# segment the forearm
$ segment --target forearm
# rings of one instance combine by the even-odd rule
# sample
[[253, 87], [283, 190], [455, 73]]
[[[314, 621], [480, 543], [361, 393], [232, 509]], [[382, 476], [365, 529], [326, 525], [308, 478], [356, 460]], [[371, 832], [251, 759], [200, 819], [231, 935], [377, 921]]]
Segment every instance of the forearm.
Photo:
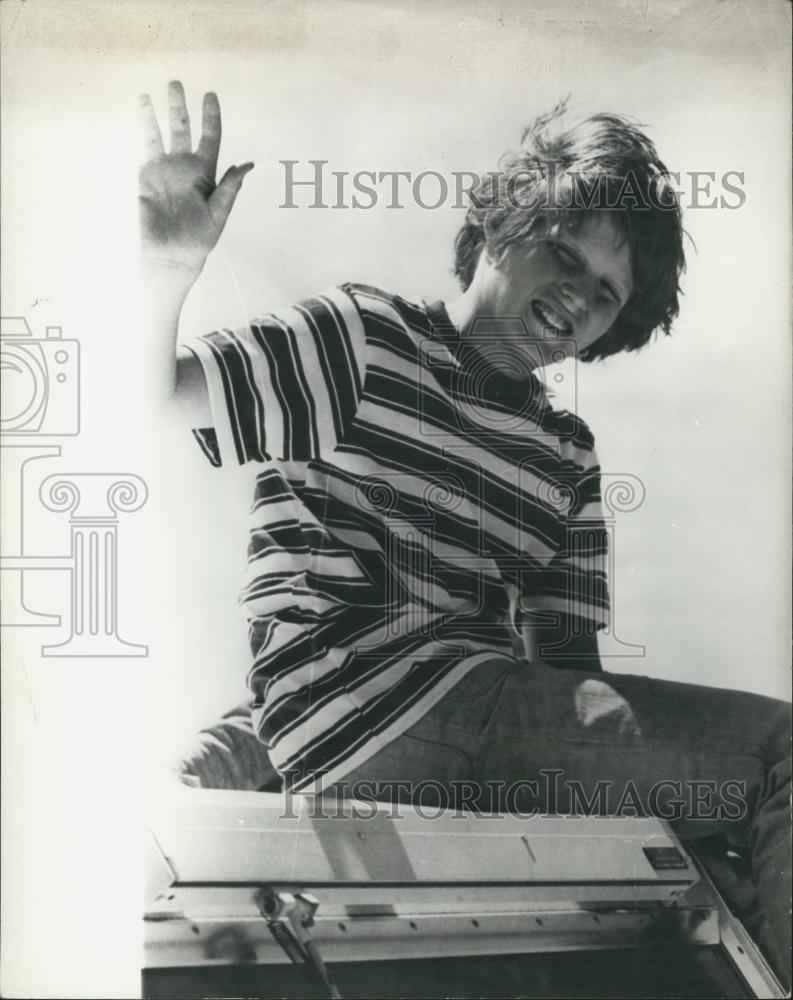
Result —
[[226, 713], [220, 721], [200, 732], [178, 766], [177, 771], [195, 780], [202, 788], [223, 788], [243, 790], [258, 790], [268, 787], [275, 789], [281, 781], [270, 760], [266, 746], [259, 741], [253, 730], [250, 704], [246, 703]]
[[155, 261], [143, 256], [140, 267], [141, 338], [142, 352], [145, 362], [144, 375], [154, 403], [166, 403], [174, 398], [177, 386], [177, 341], [180, 315], [186, 298], [197, 276], [196, 272], [164, 262]]
[[144, 255], [140, 267], [140, 277], [142, 382], [150, 407], [158, 414], [165, 410], [180, 416], [193, 426], [206, 426], [209, 420], [209, 407], [205, 386], [196, 362], [192, 355], [179, 349], [177, 345], [180, 315], [189, 292], [201, 270], [178, 265], [166, 261], [149, 258]]

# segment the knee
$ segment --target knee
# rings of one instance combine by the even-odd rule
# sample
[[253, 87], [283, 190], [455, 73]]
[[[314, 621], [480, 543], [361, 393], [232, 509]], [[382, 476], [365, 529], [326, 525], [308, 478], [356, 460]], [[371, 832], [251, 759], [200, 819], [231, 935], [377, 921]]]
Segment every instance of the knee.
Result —
[[637, 736], [642, 733], [635, 714], [629, 702], [609, 684], [599, 679], [589, 678], [575, 688], [575, 710], [579, 723], [586, 728], [600, 728], [614, 735], [626, 736], [630, 735]]

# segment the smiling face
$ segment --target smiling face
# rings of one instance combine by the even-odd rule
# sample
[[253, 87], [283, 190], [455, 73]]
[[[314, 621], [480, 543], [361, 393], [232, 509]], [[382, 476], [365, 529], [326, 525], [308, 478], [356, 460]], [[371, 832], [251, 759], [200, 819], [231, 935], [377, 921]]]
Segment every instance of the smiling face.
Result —
[[510, 353], [523, 370], [554, 362], [560, 339], [574, 345], [579, 354], [609, 330], [630, 296], [633, 286], [630, 253], [627, 242], [608, 214], [592, 214], [585, 217], [576, 229], [556, 226], [544, 237], [528, 248], [510, 247], [500, 261], [494, 262], [483, 252], [473, 281], [468, 291], [472, 295], [477, 331], [487, 329], [487, 317], [518, 318], [513, 332], [499, 337], [499, 354]]

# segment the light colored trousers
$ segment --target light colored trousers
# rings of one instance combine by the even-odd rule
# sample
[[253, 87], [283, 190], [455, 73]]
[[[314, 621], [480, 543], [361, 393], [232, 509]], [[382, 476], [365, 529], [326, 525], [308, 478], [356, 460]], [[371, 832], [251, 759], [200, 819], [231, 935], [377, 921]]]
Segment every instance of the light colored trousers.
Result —
[[[539, 663], [496, 658], [475, 668], [418, 723], [338, 784], [336, 792], [354, 796], [356, 782], [367, 781], [366, 794], [388, 799], [417, 800], [427, 805], [521, 812], [652, 814], [665, 818], [682, 839], [724, 833], [732, 845], [749, 853], [757, 906], [752, 931], [786, 987], [790, 983], [791, 817], [790, 705], [757, 695], [626, 675], [558, 670]], [[202, 749], [181, 768], [207, 787], [261, 788], [275, 776], [263, 746], [255, 740], [244, 708], [202, 735]]]

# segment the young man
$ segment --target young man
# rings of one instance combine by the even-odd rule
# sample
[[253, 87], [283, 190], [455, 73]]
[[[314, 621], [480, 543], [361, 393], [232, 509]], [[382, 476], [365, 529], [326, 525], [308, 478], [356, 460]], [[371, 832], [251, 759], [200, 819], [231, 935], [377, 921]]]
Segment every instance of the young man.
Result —
[[141, 174], [143, 277], [159, 396], [181, 410], [213, 463], [260, 462], [252, 511], [248, 567], [243, 593], [252, 650], [253, 715], [233, 714], [213, 731], [184, 771], [205, 786], [262, 787], [276, 769], [287, 788], [300, 793], [364, 781], [411, 798], [420, 789], [480, 808], [573, 812], [607, 784], [604, 812], [632, 806], [671, 820], [681, 835], [723, 831], [750, 848], [761, 913], [760, 938], [785, 975], [789, 891], [787, 706], [752, 695], [600, 673], [595, 632], [607, 624], [606, 537], [600, 512], [599, 471], [591, 433], [579, 417], [552, 407], [534, 370], [575, 354], [584, 361], [643, 346], [657, 329], [668, 331], [678, 310], [678, 280], [684, 265], [680, 211], [663, 164], [646, 136], [618, 116], [600, 115], [574, 123], [560, 107], [528, 128], [520, 151], [477, 187], [455, 249], [462, 294], [448, 305], [410, 302], [384, 291], [352, 283], [254, 320], [246, 330], [213, 332], [176, 353], [180, 307], [219, 237], [250, 164], [232, 168], [215, 184], [221, 117], [215, 95], [204, 97], [203, 134], [194, 154], [182, 87], [170, 84], [171, 152], [166, 154], [148, 97], [142, 100], [148, 157]]

